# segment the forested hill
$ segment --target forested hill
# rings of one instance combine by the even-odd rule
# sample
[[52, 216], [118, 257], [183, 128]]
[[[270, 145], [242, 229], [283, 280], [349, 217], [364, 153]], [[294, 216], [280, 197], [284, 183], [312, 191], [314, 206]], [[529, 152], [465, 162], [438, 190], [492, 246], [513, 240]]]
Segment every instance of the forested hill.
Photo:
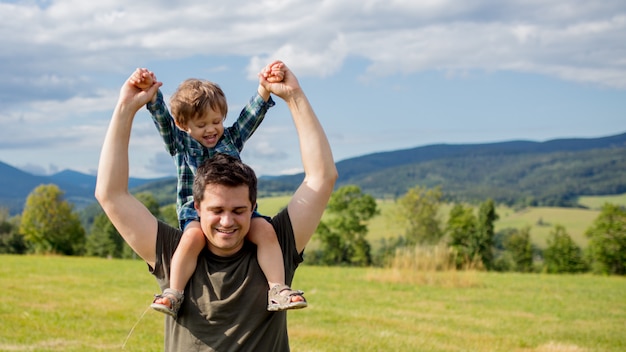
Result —
[[[544, 142], [518, 141], [484, 144], [439, 144], [394, 151], [375, 153], [340, 161], [336, 164], [340, 175], [338, 186], [355, 183], [365, 192], [379, 198], [401, 196], [409, 189], [416, 186], [431, 187], [441, 186], [446, 198], [465, 201], [480, 201], [489, 198], [509, 204], [574, 206], [576, 198], [580, 195], [622, 194], [626, 192], [626, 133], [609, 137], [589, 139], [561, 139]], [[51, 176], [35, 176], [0, 162], [0, 207], [10, 208], [11, 213], [21, 212], [26, 197], [38, 184], [55, 183], [62, 189], [69, 200], [80, 207], [94, 202], [95, 177], [67, 170]], [[160, 204], [175, 202], [175, 178], [160, 179], [130, 179], [130, 186], [132, 191], [147, 191], [155, 194]], [[302, 180], [303, 174], [261, 178], [259, 182], [260, 195], [293, 192]]]
[[[518, 141], [484, 144], [438, 144], [403, 150], [376, 153], [337, 162], [340, 177], [338, 185], [357, 184], [366, 192], [378, 197], [395, 197], [403, 194], [409, 189], [417, 185], [428, 187], [441, 186], [446, 197], [454, 200], [479, 201], [489, 197], [497, 201], [512, 204], [553, 205], [572, 206], [578, 195], [596, 195], [626, 193], [626, 133], [609, 137], [589, 139], [561, 139], [542, 142]], [[301, 181], [302, 175], [276, 177], [270, 180], [277, 191], [280, 184], [294, 186]]]

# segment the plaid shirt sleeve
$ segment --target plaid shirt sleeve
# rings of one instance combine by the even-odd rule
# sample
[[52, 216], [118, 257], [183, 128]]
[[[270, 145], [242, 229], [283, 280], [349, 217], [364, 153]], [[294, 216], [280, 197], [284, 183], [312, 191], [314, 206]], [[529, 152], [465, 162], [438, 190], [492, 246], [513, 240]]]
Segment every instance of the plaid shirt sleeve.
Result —
[[[242, 110], [236, 122], [230, 127], [225, 130], [223, 138], [225, 142], [215, 151], [233, 155], [242, 151], [245, 142], [249, 139], [259, 126], [263, 120], [268, 109], [276, 104], [271, 97], [266, 102], [258, 93], [250, 99], [250, 101]], [[235, 150], [228, 150], [230, 148]]]
[[163, 140], [167, 151], [174, 158], [177, 169], [177, 189], [176, 206], [179, 223], [182, 229], [185, 222], [199, 219], [193, 203], [193, 181], [197, 166], [203, 155], [203, 147], [188, 134], [177, 128], [164, 100], [160, 89], [157, 94], [157, 98], [154, 103], [149, 102], [146, 108], [150, 111], [153, 121]]
[[157, 98], [155, 102], [149, 102], [146, 106], [151, 114], [152, 119], [164, 142], [165, 148], [170, 155], [174, 156], [177, 150], [176, 133], [178, 131], [173, 118], [170, 114], [164, 101], [163, 96], [159, 89], [157, 92]]

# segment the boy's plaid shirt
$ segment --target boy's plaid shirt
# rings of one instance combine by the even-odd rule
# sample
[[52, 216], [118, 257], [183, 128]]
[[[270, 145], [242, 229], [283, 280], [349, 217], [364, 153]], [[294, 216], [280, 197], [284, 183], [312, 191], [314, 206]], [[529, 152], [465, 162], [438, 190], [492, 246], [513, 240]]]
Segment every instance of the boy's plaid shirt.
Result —
[[194, 208], [192, 187], [197, 168], [204, 161], [217, 153], [228, 154], [240, 158], [240, 153], [245, 143], [256, 130], [263, 120], [268, 109], [276, 104], [270, 96], [267, 102], [258, 94], [254, 95], [241, 112], [237, 121], [230, 127], [224, 129], [224, 133], [214, 148], [209, 149], [203, 146], [188, 134], [177, 127], [165, 104], [161, 91], [159, 89], [156, 101], [148, 103], [147, 107], [158, 130], [164, 142], [167, 152], [174, 158], [177, 169], [177, 197], [176, 206], [179, 223], [182, 229], [184, 223], [190, 220], [200, 220]]

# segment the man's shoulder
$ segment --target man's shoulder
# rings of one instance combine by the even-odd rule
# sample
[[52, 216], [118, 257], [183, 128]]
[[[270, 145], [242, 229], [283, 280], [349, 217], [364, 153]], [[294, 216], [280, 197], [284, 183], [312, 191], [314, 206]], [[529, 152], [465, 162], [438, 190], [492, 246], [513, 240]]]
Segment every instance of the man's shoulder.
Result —
[[270, 221], [274, 227], [275, 228], [291, 227], [291, 222], [287, 207], [281, 209], [277, 214], [270, 218]]
[[182, 231], [178, 228], [172, 226], [162, 221], [158, 221], [157, 234], [156, 245], [157, 257], [167, 257], [172, 255], [179, 243], [182, 236]]

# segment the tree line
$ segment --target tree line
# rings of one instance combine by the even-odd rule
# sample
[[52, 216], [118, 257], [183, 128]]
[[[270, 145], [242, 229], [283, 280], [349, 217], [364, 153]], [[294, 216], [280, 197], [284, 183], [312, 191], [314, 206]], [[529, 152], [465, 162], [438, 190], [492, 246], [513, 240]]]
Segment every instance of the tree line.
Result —
[[[137, 256], [121, 237], [104, 212], [100, 209], [91, 223], [86, 225], [81, 222], [79, 214], [73, 209], [73, 205], [63, 198], [64, 193], [57, 185], [49, 184], [36, 187], [27, 197], [23, 212], [19, 215], [10, 218], [8, 209], [0, 209], [0, 253], [11, 254], [52, 254], [105, 257], [112, 258], [136, 258]], [[147, 192], [140, 192], [135, 195], [148, 209], [157, 218], [174, 226], [178, 225], [174, 205], [161, 207], [153, 195]]]
[[529, 227], [519, 229], [509, 228], [496, 233], [494, 224], [499, 218], [494, 200], [488, 199], [477, 206], [464, 203], [454, 203], [445, 222], [439, 216], [444, 197], [440, 187], [430, 188], [415, 186], [397, 200], [395, 218], [404, 224], [404, 233], [391, 239], [383, 240], [376, 252], [372, 252], [372, 247], [365, 238], [368, 232], [367, 221], [380, 212], [372, 195], [363, 193], [358, 186], [348, 185], [340, 188], [332, 196], [327, 209], [327, 214], [317, 230], [321, 246], [306, 257], [306, 262], [325, 265], [368, 266], [373, 265], [384, 266], [393, 261], [398, 254], [413, 253], [424, 253], [424, 251], [406, 251], [417, 247], [436, 248], [443, 245], [451, 250], [455, 269], [478, 268], [490, 271], [542, 272], [555, 273], [572, 273], [591, 272], [605, 274], [626, 275], [626, 209], [613, 204], [605, 204], [600, 213], [585, 233], [590, 242], [585, 251], [577, 245], [562, 225], [556, 225], [549, 235], [546, 248], [542, 250], [532, 243]]
[[[351, 266], [386, 266], [400, 253], [407, 253], [406, 248], [445, 246], [453, 253], [453, 266], [458, 269], [476, 268], [493, 271], [568, 273], [592, 272], [606, 274], [626, 275], [626, 208], [606, 203], [585, 234], [590, 241], [585, 251], [572, 240], [564, 226], [556, 225], [550, 234], [545, 249], [540, 249], [531, 242], [530, 228], [505, 229], [496, 233], [494, 224], [498, 219], [495, 202], [490, 198], [476, 206], [465, 203], [454, 203], [445, 222], [440, 217], [440, 210], [445, 201], [441, 187], [429, 188], [415, 186], [396, 201], [395, 220], [403, 224], [404, 232], [393, 238], [382, 240], [375, 252], [367, 239], [369, 220], [381, 213], [374, 197], [365, 193], [357, 185], [347, 185], [335, 190], [329, 202], [325, 215], [316, 232], [321, 247], [306, 253], [305, 262], [309, 264]], [[24, 254], [28, 253], [96, 256], [114, 258], [136, 258], [135, 254], [122, 238], [103, 212], [95, 216], [87, 232], [72, 204], [63, 199], [63, 192], [54, 184], [39, 186], [31, 192], [21, 215], [10, 217], [7, 209], [0, 209], [0, 253]], [[157, 218], [174, 226], [178, 224], [173, 203], [162, 208], [151, 193], [142, 192], [135, 195]]]

